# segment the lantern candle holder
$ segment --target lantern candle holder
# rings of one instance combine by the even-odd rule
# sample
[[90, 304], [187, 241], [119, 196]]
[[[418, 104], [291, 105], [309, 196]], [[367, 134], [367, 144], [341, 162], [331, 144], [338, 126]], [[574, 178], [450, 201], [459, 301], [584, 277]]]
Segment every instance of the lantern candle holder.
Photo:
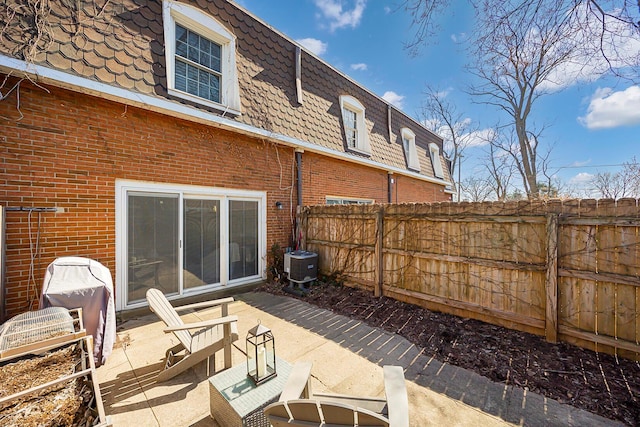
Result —
[[247, 334], [246, 341], [247, 367], [247, 376], [251, 378], [256, 385], [261, 384], [277, 375], [276, 368], [275, 342], [274, 337], [270, 329], [259, 322], [256, 326], [250, 329]]

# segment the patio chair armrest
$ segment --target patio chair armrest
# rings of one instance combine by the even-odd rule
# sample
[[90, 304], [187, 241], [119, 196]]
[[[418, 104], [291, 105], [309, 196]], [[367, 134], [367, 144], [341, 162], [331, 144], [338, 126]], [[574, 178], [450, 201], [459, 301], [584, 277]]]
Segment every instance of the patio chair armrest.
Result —
[[227, 304], [235, 301], [233, 297], [224, 298], [196, 303], [184, 305], [182, 306], [174, 307], [175, 311], [178, 312], [195, 309], [206, 308], [221, 305]]
[[388, 415], [390, 423], [390, 427], [409, 427], [409, 419], [408, 410], [409, 406], [403, 368], [399, 366], [393, 366], [387, 365], [383, 367], [385, 392], [388, 408]]
[[292, 370], [280, 396], [279, 401], [297, 400], [303, 398], [309, 399], [311, 394], [310, 378], [312, 363], [310, 362], [298, 362], [293, 366]]
[[232, 315], [214, 319], [191, 323], [175, 326], [168, 327], [162, 330], [166, 333], [169, 333], [177, 331], [193, 329], [198, 329], [216, 326], [223, 324], [237, 322], [239, 317], [236, 315]]

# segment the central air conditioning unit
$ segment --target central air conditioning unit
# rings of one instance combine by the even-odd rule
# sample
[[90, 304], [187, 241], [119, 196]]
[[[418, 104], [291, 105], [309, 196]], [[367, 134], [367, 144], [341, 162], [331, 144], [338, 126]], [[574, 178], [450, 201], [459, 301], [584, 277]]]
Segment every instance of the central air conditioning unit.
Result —
[[284, 254], [284, 272], [288, 275], [289, 281], [301, 284], [313, 281], [317, 279], [318, 263], [318, 256], [316, 253], [299, 250]]

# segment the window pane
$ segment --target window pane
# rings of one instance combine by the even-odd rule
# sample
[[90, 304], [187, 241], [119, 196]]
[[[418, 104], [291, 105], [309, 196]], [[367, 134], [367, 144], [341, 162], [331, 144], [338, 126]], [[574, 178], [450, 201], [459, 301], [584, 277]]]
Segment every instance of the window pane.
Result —
[[210, 52], [211, 58], [211, 64], [210, 68], [218, 72], [221, 72], [221, 46], [214, 43], [212, 43]]
[[347, 141], [348, 147], [355, 148], [356, 148], [357, 144], [357, 131], [353, 129], [348, 129], [347, 132]]
[[187, 36], [188, 30], [183, 27], [179, 25], [176, 25], [176, 41], [185, 44], [187, 43]]
[[175, 87], [179, 90], [186, 91], [186, 80], [187, 82], [186, 73], [187, 66], [183, 61], [176, 60], [175, 65], [176, 70], [175, 73]]
[[191, 288], [220, 282], [220, 200], [184, 200], [184, 239], [185, 243], [184, 252], [184, 288]]
[[350, 110], [345, 108], [344, 111], [345, 122], [345, 126], [349, 128], [356, 128], [356, 113]]
[[258, 274], [258, 202], [250, 201], [229, 201], [229, 265], [230, 279], [236, 279], [246, 277], [254, 276]]
[[210, 88], [210, 92], [209, 99], [216, 102], [220, 102], [220, 80], [219, 76], [211, 75], [210, 80], [211, 85]]
[[210, 54], [205, 52], [201, 52], [200, 57], [200, 62], [204, 67], [211, 68], [211, 56]]
[[187, 84], [187, 92], [188, 92], [197, 96], [198, 96], [198, 83], [196, 78], [196, 80], [190, 79], [188, 79]]
[[127, 227], [127, 303], [144, 300], [147, 289], [152, 287], [160, 289], [164, 294], [176, 294], [179, 288], [178, 261], [178, 197], [170, 195], [130, 194], [128, 198]]

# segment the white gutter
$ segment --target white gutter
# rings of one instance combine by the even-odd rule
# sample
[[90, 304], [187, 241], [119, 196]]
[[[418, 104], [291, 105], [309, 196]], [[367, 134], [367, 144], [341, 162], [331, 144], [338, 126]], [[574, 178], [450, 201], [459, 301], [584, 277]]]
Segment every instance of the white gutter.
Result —
[[70, 74], [54, 69], [29, 63], [0, 54], [0, 70], [6, 72], [17, 71], [34, 76], [37, 81], [77, 92], [99, 97], [163, 114], [203, 124], [215, 126], [254, 137], [262, 138], [307, 151], [354, 163], [411, 177], [420, 180], [444, 186], [452, 184], [441, 179], [424, 176], [404, 169], [387, 165], [364, 158], [354, 156], [305, 141], [251, 126], [183, 104], [163, 98], [134, 92], [118, 87]]

